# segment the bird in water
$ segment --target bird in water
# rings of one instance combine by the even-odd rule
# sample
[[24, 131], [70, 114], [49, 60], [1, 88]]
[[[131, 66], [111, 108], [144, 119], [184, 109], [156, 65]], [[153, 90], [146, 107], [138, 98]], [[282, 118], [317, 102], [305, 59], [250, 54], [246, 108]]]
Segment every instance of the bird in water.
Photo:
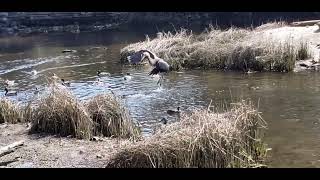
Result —
[[61, 79], [62, 85], [70, 87], [69, 86], [72, 84], [70, 82], [66, 82], [65, 79]]
[[249, 69], [245, 72], [248, 74], [256, 73], [257, 72], [250, 69]]
[[8, 86], [14, 86], [15, 84], [14, 80], [7, 80], [9, 79], [5, 80], [5, 85]]
[[39, 73], [35, 70], [32, 70], [31, 73], [31, 75], [35, 76], [36, 75]]
[[160, 121], [164, 124], [167, 124], [168, 120], [167, 119], [163, 117]]
[[17, 94], [17, 92], [15, 91], [9, 91], [7, 87], [5, 87], [5, 96], [16, 96]]
[[98, 77], [105, 76], [110, 76], [110, 73], [106, 72], [103, 72], [99, 70], [97, 71], [97, 75]]
[[163, 80], [163, 73], [166, 73], [170, 71], [171, 70], [171, 66], [164, 60], [163, 59], [156, 56], [155, 53], [152, 52], [148, 50], [141, 50], [131, 56], [128, 56], [127, 59], [129, 63], [131, 63], [135, 64], [141, 62], [146, 58], [148, 61], [150, 65], [154, 67], [150, 73], [147, 75], [155, 75], [160, 74], [161, 76], [158, 81], [157, 84], [160, 84], [161, 87], [161, 80]]
[[125, 77], [124, 75], [124, 80], [128, 80], [132, 79], [132, 77], [130, 73], [126, 73]]
[[167, 114], [171, 115], [180, 114], [180, 107], [177, 107], [177, 110], [167, 110]]

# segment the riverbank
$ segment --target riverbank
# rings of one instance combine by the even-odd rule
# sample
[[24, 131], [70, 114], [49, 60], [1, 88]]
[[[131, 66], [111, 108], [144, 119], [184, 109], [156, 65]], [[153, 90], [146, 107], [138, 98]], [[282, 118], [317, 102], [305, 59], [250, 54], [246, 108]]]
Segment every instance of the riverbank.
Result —
[[[62, 95], [55, 91], [55, 95], [47, 95], [44, 101], [40, 101], [36, 108], [29, 111], [24, 111], [22, 116], [26, 123], [20, 123], [16, 121], [12, 124], [7, 122], [0, 125], [0, 152], [4, 152], [4, 147], [16, 142], [24, 142], [18, 147], [13, 147], [4, 153], [0, 153], [0, 166], [5, 167], [259, 167], [264, 166], [267, 150], [265, 144], [261, 141], [266, 125], [260, 114], [249, 100], [233, 104], [229, 112], [220, 114], [213, 112], [212, 108], [195, 110], [190, 114], [181, 113], [180, 121], [160, 127], [152, 137], [138, 137], [131, 133], [118, 133], [122, 132], [133, 132], [124, 124], [120, 123], [123, 119], [119, 118], [112, 105], [106, 101], [99, 103], [100, 95], [93, 99], [88, 105], [82, 106], [63, 91]], [[86, 113], [85, 107], [94, 111]], [[12, 114], [0, 115], [6, 118]], [[90, 126], [94, 130], [92, 135]], [[91, 125], [92, 120], [95, 124]]]
[[320, 50], [317, 45], [319, 44], [319, 29], [318, 25], [301, 27], [293, 27], [281, 22], [266, 24], [253, 29], [249, 29], [231, 28], [227, 30], [221, 30], [211, 26], [206, 31], [199, 35], [195, 35], [190, 31], [183, 29], [174, 33], [168, 32], [159, 32], [156, 38], [151, 39], [147, 36], [145, 41], [134, 43], [123, 48], [120, 53], [122, 63], [126, 61], [126, 57], [142, 49], [147, 49], [154, 52], [160, 57], [168, 61], [174, 70], [187, 69], [211, 69], [234, 70], [246, 71], [250, 70], [259, 71], [265, 71], [288, 72], [293, 71], [297, 65], [297, 61], [311, 59], [317, 62], [319, 61]]

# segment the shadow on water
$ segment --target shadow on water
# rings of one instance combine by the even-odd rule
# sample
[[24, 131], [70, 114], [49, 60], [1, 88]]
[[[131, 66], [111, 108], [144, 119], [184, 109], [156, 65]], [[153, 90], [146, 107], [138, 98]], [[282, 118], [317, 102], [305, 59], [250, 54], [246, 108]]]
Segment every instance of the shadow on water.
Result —
[[[0, 78], [14, 80], [17, 84], [16, 88], [19, 92], [17, 97], [11, 97], [15, 100], [24, 102], [30, 99], [36, 87], [42, 88], [46, 81], [46, 77], [54, 73], [72, 83], [70, 88], [76, 96], [84, 100], [88, 99], [96, 94], [113, 91], [122, 97], [132, 116], [142, 124], [144, 134], [149, 135], [156, 126], [160, 125], [160, 119], [166, 116], [169, 124], [177, 120], [166, 113], [167, 109], [176, 109], [179, 105], [182, 111], [188, 111], [198, 107], [206, 107], [212, 98], [214, 106], [229, 109], [225, 105], [231, 102], [250, 97], [257, 105], [259, 101], [259, 108], [268, 124], [265, 140], [273, 150], [268, 163], [273, 167], [320, 167], [320, 111], [320, 77], [317, 72], [301, 73], [268, 73], [244, 74], [237, 72], [203, 71], [196, 70], [192, 71], [173, 72], [166, 76], [162, 88], [157, 85], [157, 77], [151, 77], [146, 74], [152, 69], [148, 67], [130, 67], [119, 64], [119, 50], [127, 43], [134, 42], [144, 39], [144, 33], [114, 32], [110, 33], [92, 33], [45, 35], [21, 38], [12, 38], [0, 39]], [[110, 77], [101, 77], [101, 84], [95, 84], [98, 69], [112, 74]], [[131, 73], [132, 79], [126, 81], [122, 76], [127, 72]], [[75, 53], [60, 53], [64, 49], [75, 49]], [[33, 76], [31, 70], [35, 70], [39, 73]], [[0, 96], [4, 95], [2, 83]]]

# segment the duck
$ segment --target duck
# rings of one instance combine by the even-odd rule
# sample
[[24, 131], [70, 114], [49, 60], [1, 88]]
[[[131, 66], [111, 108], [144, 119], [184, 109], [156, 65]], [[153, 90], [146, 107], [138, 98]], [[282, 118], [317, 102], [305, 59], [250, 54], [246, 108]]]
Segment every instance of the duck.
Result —
[[249, 71], [245, 72], [248, 74], [254, 73], [257, 72], [250, 69], [247, 70]]
[[110, 73], [106, 72], [103, 72], [99, 70], [97, 71], [97, 75], [98, 77], [105, 76], [110, 76]]
[[70, 87], [69, 86], [72, 84], [70, 82], [66, 82], [65, 79], [61, 79], [62, 85]]
[[126, 73], [125, 77], [124, 75], [124, 80], [128, 80], [132, 79], [132, 77], [130, 73]]
[[31, 73], [31, 75], [35, 76], [36, 75], [39, 73], [35, 70], [32, 70]]
[[167, 124], [168, 120], [167, 119], [163, 117], [160, 121], [164, 124]]
[[5, 80], [5, 85], [8, 86], [14, 86], [15, 83], [14, 80], [7, 80], [9, 79]]
[[53, 80], [58, 80], [60, 78], [54, 73], [52, 73], [52, 76]]
[[35, 95], [39, 94], [39, 90], [36, 86], [34, 93]]
[[8, 87], [5, 87], [5, 96], [16, 96], [17, 94], [17, 92], [15, 91], [10, 91], [6, 88]]
[[167, 110], [167, 114], [171, 115], [180, 114], [180, 107], [177, 107], [177, 110]]

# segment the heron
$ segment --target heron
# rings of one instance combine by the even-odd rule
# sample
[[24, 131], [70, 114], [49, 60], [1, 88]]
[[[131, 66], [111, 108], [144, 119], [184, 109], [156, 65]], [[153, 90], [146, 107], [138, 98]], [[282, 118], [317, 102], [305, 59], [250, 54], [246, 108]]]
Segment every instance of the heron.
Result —
[[17, 94], [17, 92], [15, 91], [10, 91], [6, 88], [8, 87], [5, 87], [5, 96], [16, 96]]
[[156, 54], [148, 50], [141, 50], [136, 53], [132, 55], [127, 57], [127, 59], [129, 62], [130, 63], [137, 63], [141, 62], [146, 58], [147, 58], [150, 65], [154, 67], [154, 69], [147, 75], [155, 75], [160, 74], [161, 76], [158, 82], [156, 83], [159, 84], [159, 82], [161, 87], [161, 80], [163, 80], [163, 73], [166, 73], [170, 71], [171, 70], [171, 66], [163, 59], [155, 55]]

